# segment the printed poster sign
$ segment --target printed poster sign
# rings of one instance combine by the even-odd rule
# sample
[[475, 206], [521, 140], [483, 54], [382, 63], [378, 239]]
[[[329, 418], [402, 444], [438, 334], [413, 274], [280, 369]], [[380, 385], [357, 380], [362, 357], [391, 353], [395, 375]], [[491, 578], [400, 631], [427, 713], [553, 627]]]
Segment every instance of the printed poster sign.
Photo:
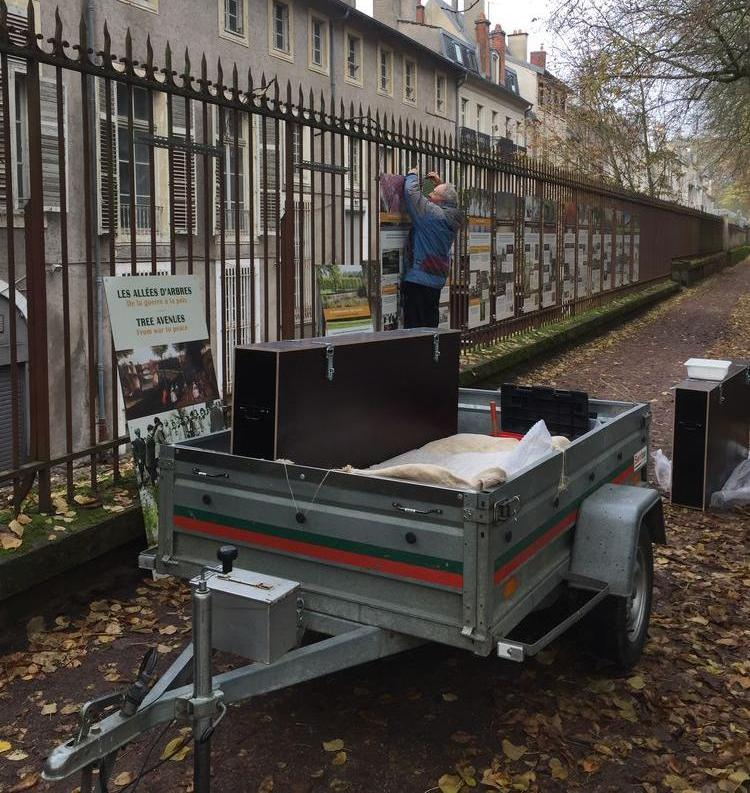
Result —
[[317, 267], [317, 274], [324, 335], [330, 336], [358, 332], [369, 332], [374, 331], [367, 288], [361, 265], [344, 265], [330, 264]]
[[202, 291], [195, 276], [129, 276], [104, 278], [105, 289], [128, 431], [131, 442], [147, 538], [150, 546], [156, 542], [158, 534], [158, 509], [159, 455], [162, 446], [224, 429], [224, 419], [206, 322]]
[[400, 293], [401, 278], [406, 268], [406, 257], [410, 230], [410, 225], [381, 225], [380, 232], [380, 270], [381, 330], [397, 329], [399, 325]]

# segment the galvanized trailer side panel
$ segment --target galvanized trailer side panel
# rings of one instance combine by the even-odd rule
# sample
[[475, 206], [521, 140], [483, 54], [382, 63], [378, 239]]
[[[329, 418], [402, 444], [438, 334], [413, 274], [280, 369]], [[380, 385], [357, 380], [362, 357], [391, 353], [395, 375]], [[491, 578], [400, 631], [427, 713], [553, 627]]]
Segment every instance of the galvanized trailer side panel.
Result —
[[240, 547], [239, 567], [301, 582], [305, 609], [395, 630], [423, 638], [474, 649], [474, 640], [461, 634], [465, 624], [472, 621], [476, 608], [476, 544], [473, 530], [463, 518], [476, 499], [475, 493], [467, 496], [452, 490], [243, 458], [200, 447], [176, 446], [164, 450], [172, 478], [170, 493], [162, 493], [161, 514], [172, 518], [162, 534], [157, 570], [185, 576], [213, 560], [218, 544], [230, 542]]
[[[640, 464], [648, 436], [648, 408], [642, 405], [626, 409], [614, 419], [599, 425], [575, 441], [565, 452], [552, 455], [509, 481], [487, 497], [487, 509], [493, 520], [489, 528], [489, 613], [486, 618], [495, 639], [504, 636], [525, 616], [541, 604], [564, 579], [569, 567], [571, 549], [579, 507], [585, 498], [606, 483], [631, 484], [642, 475], [633, 467]], [[507, 517], [494, 520], [506, 512]]]
[[[578, 439], [562, 454], [554, 453], [490, 492], [463, 493], [450, 489], [237, 457], [229, 454], [228, 432], [163, 450], [162, 469], [169, 486], [160, 488], [161, 529], [157, 571], [186, 576], [213, 561], [218, 544], [231, 542], [240, 548], [239, 567], [301, 582], [305, 613], [338, 617], [488, 654], [494, 644], [565, 582], [578, 506], [587, 495], [606, 482], [630, 482], [634, 476], [634, 459], [645, 462], [649, 414], [646, 405], [592, 401], [591, 431]], [[464, 390], [460, 391], [459, 432], [489, 432], [489, 400], [498, 398], [495, 392]]]

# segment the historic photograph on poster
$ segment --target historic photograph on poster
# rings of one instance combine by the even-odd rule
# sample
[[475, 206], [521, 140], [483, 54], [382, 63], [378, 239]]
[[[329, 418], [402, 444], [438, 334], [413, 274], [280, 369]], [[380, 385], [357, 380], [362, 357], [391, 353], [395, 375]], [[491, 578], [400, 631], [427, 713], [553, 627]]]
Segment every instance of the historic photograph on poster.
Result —
[[120, 379], [125, 406], [125, 414], [127, 422], [172, 408], [184, 408], [202, 402], [213, 401], [219, 397], [210, 343], [208, 339], [145, 347], [132, 350], [121, 350], [116, 353]]

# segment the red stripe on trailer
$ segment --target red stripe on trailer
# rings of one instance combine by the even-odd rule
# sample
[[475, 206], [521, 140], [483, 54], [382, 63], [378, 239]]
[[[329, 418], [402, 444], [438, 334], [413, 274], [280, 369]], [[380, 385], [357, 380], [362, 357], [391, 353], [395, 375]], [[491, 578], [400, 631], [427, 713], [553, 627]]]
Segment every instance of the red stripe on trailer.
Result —
[[251, 531], [176, 515], [172, 517], [174, 525], [188, 532], [207, 535], [293, 554], [300, 555], [353, 567], [357, 567], [402, 578], [409, 578], [462, 590], [464, 577], [460, 574], [420, 567], [415, 565], [329, 548], [295, 540], [271, 536]]
[[[494, 572], [493, 581], [495, 585], [499, 585], [520, 566], [527, 561], [539, 551], [575, 524], [578, 516], [578, 507], [554, 525], [547, 531], [525, 548], [516, 556]], [[612, 479], [610, 483], [621, 484], [628, 481], [634, 474], [634, 465], [629, 465], [626, 469]]]
[[553, 526], [546, 532], [525, 548], [516, 556], [504, 565], [494, 572], [494, 581], [495, 585], [500, 583], [550, 542], [574, 525], [578, 515], [577, 509], [566, 516]]

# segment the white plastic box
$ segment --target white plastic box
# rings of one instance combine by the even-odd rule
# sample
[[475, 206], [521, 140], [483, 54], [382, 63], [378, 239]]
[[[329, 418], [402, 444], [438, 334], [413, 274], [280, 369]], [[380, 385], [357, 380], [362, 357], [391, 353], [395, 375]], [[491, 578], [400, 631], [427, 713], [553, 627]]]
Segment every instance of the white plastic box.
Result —
[[685, 362], [688, 378], [713, 381], [721, 381], [726, 377], [732, 361], [722, 360], [691, 358]]

